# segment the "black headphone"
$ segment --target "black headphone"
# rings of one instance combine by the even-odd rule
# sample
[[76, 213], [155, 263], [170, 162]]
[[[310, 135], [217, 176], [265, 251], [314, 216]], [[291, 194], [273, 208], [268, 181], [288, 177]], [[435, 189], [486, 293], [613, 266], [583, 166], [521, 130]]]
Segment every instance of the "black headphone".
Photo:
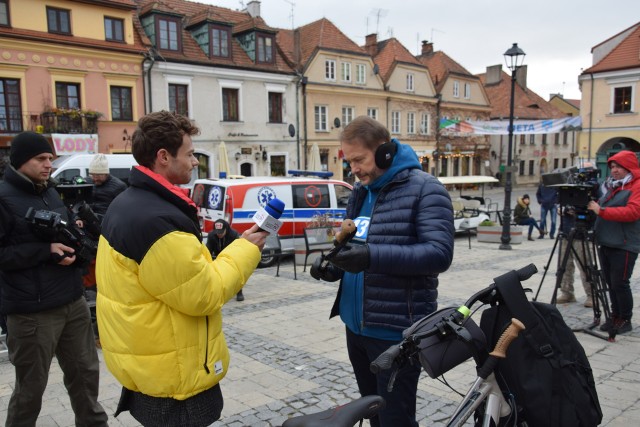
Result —
[[391, 167], [394, 157], [397, 151], [396, 139], [395, 138], [390, 141], [384, 143], [377, 147], [375, 154], [375, 163], [378, 168], [383, 169], [387, 169]]

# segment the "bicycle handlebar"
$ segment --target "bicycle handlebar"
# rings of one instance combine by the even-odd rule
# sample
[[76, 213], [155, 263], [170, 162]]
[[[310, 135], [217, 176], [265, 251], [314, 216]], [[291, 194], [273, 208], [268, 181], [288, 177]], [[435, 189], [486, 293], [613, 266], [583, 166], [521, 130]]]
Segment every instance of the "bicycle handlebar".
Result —
[[[397, 359], [405, 358], [415, 351], [420, 340], [440, 333], [446, 336], [447, 324], [451, 320], [458, 325], [471, 314], [470, 307], [477, 302], [493, 295], [496, 289], [495, 282], [491, 285], [475, 294], [461, 307], [450, 315], [448, 319], [443, 319], [427, 332], [414, 335], [404, 338], [401, 342], [390, 347], [378, 356], [370, 365], [370, 371], [375, 374], [384, 370], [388, 370], [392, 368]], [[500, 338], [494, 350], [491, 354], [496, 357], [505, 357], [506, 348], [524, 327], [522, 323], [515, 318], [514, 321], [507, 329]], [[528, 279], [539, 270], [534, 264], [530, 264], [515, 271], [520, 282]]]

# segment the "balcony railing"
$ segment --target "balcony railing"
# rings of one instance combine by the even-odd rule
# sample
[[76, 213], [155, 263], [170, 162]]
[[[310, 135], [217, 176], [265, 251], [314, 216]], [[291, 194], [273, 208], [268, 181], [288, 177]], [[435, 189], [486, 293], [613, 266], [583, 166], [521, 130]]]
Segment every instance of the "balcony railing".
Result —
[[31, 131], [45, 133], [59, 133], [70, 134], [74, 133], [83, 134], [90, 134], [97, 133], [98, 129], [98, 118], [102, 115], [99, 113], [74, 111], [54, 112], [45, 112], [38, 114], [27, 113], [9, 114], [8, 116], [0, 113], [0, 134], [17, 133], [24, 131]]

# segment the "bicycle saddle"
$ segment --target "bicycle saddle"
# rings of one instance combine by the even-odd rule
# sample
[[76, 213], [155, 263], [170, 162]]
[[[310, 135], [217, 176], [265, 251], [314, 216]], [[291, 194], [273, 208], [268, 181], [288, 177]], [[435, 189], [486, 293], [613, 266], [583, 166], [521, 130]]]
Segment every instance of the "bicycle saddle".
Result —
[[337, 427], [351, 427], [364, 418], [368, 419], [376, 415], [379, 411], [385, 407], [385, 402], [382, 397], [375, 395], [370, 395], [359, 398], [344, 405], [339, 406], [317, 413], [295, 417], [287, 420], [283, 423], [282, 427], [324, 427], [328, 426]]

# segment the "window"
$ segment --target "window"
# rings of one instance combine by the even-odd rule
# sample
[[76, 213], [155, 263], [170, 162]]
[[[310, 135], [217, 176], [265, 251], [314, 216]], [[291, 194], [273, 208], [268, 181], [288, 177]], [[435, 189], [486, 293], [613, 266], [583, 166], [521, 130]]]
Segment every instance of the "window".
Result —
[[459, 81], [455, 80], [453, 83], [453, 97], [458, 98], [459, 98]]
[[365, 84], [366, 82], [366, 68], [365, 64], [356, 64], [356, 83], [359, 84]]
[[[520, 135], [519, 138], [519, 143], [520, 145], [524, 145], [526, 142], [526, 136], [524, 135]], [[515, 136], [514, 137], [515, 139]]]
[[342, 107], [342, 125], [343, 127], [348, 125], [354, 118], [354, 107]]
[[401, 131], [401, 127], [400, 123], [401, 117], [401, 113], [398, 111], [394, 111], [393, 110], [392, 115], [391, 133], [395, 134], [399, 134]]
[[180, 48], [179, 20], [163, 17], [159, 17], [157, 21], [158, 27], [156, 31], [156, 43], [160, 49], [178, 51]]
[[378, 109], [369, 107], [367, 110], [367, 116], [371, 118], [371, 119], [378, 120]]
[[614, 98], [613, 113], [616, 114], [629, 113], [633, 110], [631, 108], [632, 89], [629, 85], [628, 87], [620, 87], [614, 88]]
[[471, 97], [471, 86], [469, 83], [465, 83], [464, 86], [464, 98], [466, 99], [470, 99]]
[[346, 62], [342, 62], [341, 65], [341, 80], [344, 82], [351, 82], [351, 63]]
[[274, 63], [273, 46], [273, 36], [259, 35], [257, 37], [257, 52], [256, 61], [262, 63]]
[[533, 160], [529, 160], [528, 176], [529, 175], [531, 176], [534, 175], [534, 169], [535, 161]]
[[567, 158], [563, 158], [562, 161], [562, 168], [566, 168], [567, 166]]
[[0, 0], [0, 26], [10, 26], [9, 17], [8, 4], [8, 0]]
[[112, 120], [133, 121], [132, 104], [132, 90], [130, 87], [110, 86], [111, 102], [111, 110]]
[[421, 134], [426, 135], [430, 133], [430, 125], [429, 127], [430, 118], [429, 114], [425, 113], [423, 113], [421, 117], [420, 132]]
[[329, 186], [325, 184], [314, 184], [314, 191], [309, 191], [309, 185], [306, 184], [300, 185], [292, 184], [293, 204], [294, 209], [302, 208], [307, 209], [311, 208], [316, 209], [330, 209], [330, 205]]
[[46, 7], [47, 15], [48, 32], [53, 33], [67, 34], [71, 34], [70, 21], [70, 12], [69, 10], [50, 7]]
[[20, 91], [20, 81], [16, 79], [0, 79], [0, 132], [20, 132], [23, 130], [22, 121], [21, 100]]
[[560, 135], [561, 134], [557, 133], [555, 134], [554, 135], [554, 144], [556, 145], [560, 145]]
[[59, 82], [55, 82], [56, 98], [56, 107], [66, 109], [80, 109], [81, 107], [80, 100], [79, 96], [80, 90], [79, 84], [71, 83]]
[[542, 137], [542, 145], [545, 146], [547, 145], [547, 134], [543, 134]]
[[415, 113], [413, 112], [408, 112], [407, 115], [407, 133], [410, 134], [415, 134]]
[[568, 143], [568, 132], [563, 132], [563, 139], [562, 143], [563, 145], [567, 145]]
[[168, 84], [169, 98], [169, 109], [170, 111], [184, 116], [189, 117], [188, 92], [188, 85], [180, 84]]
[[269, 123], [282, 123], [282, 105], [283, 97], [282, 93], [274, 92], [268, 92], [269, 112]]
[[325, 79], [329, 81], [335, 81], [336, 79], [336, 64], [335, 60], [326, 60], [325, 63]]
[[406, 90], [410, 92], [413, 92], [414, 90], [414, 76], [412, 73], [408, 73], [406, 76]]
[[531, 134], [530, 136], [529, 134], [529, 144], [531, 145], [535, 145], [535, 134]]
[[520, 159], [518, 172], [519, 176], [524, 176], [525, 166], [525, 161]]
[[327, 106], [315, 106], [315, 130], [321, 132], [325, 132], [328, 130], [327, 125], [327, 117], [328, 115]]
[[223, 113], [223, 121], [239, 121], [239, 89], [231, 88], [223, 88], [222, 91]]
[[554, 158], [553, 164], [554, 169], [558, 169], [559, 167], [559, 160], [557, 157], [555, 160]]
[[210, 41], [211, 39], [210, 48], [210, 56], [221, 57], [229, 57], [230, 48], [229, 39], [230, 41], [229, 33], [229, 29], [224, 27], [212, 26], [211, 29]]
[[105, 39], [108, 41], [113, 41], [124, 42], [124, 21], [121, 19], [109, 17], [104, 17], [105, 33]]

